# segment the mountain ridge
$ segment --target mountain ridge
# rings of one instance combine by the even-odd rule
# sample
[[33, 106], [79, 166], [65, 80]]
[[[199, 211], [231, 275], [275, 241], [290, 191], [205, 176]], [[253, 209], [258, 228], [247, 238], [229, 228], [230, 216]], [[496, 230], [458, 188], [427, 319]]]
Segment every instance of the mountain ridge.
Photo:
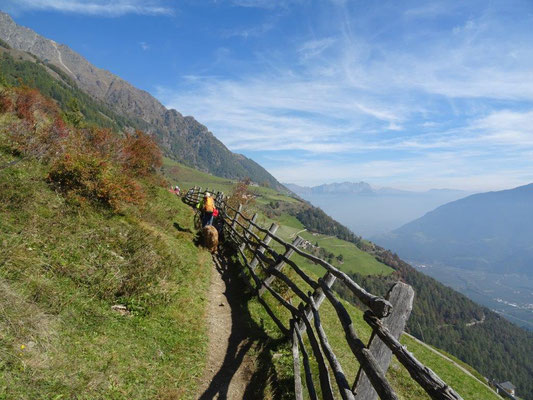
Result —
[[460, 268], [486, 270], [490, 272], [499, 271], [510, 273], [526, 273], [530, 268], [528, 261], [533, 258], [533, 250], [529, 247], [533, 238], [533, 229], [529, 228], [528, 221], [533, 223], [533, 211], [531, 207], [533, 200], [533, 183], [510, 189], [476, 194], [447, 203], [408, 223], [388, 234], [380, 236], [378, 242], [398, 252], [402, 257], [426, 263], [441, 263]]
[[463, 193], [467, 194], [468, 192], [462, 190], [445, 188], [434, 188], [423, 191], [414, 191], [389, 187], [376, 187], [364, 181], [356, 182], [345, 181], [343, 182], [336, 182], [311, 186], [304, 186], [291, 183], [283, 183], [283, 185], [297, 194], [335, 194], [339, 193], [346, 194], [403, 194], [407, 195], [414, 194], [451, 193]]
[[257, 163], [243, 155], [233, 153], [203, 125], [190, 116], [184, 116], [176, 110], [167, 108], [146, 91], [136, 88], [128, 82], [106, 70], [98, 68], [64, 44], [59, 44], [38, 34], [30, 29], [19, 25], [7, 14], [0, 11], [0, 38], [14, 49], [25, 51], [37, 57], [46, 63], [52, 64], [64, 71], [85, 92], [108, 105], [112, 110], [120, 115], [142, 120], [143, 126], [135, 126], [155, 135], [163, 150], [167, 156], [203, 171], [227, 178], [234, 179], [249, 178], [258, 183], [268, 185], [280, 190], [285, 189], [272, 175]]

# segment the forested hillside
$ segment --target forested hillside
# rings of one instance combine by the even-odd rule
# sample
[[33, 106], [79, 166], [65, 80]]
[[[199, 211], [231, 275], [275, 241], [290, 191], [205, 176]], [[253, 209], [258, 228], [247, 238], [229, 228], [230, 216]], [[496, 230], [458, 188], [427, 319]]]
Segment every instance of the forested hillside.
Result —
[[28, 53], [5, 48], [0, 46], [0, 73], [4, 84], [13, 85], [25, 85], [36, 88], [42, 93], [57, 101], [63, 110], [69, 110], [82, 113], [85, 122], [97, 124], [102, 127], [108, 127], [116, 130], [129, 126], [140, 129], [147, 127], [141, 121], [122, 117], [110, 110], [108, 106], [94, 99], [79, 89], [69, 76], [53, 65], [47, 65]]

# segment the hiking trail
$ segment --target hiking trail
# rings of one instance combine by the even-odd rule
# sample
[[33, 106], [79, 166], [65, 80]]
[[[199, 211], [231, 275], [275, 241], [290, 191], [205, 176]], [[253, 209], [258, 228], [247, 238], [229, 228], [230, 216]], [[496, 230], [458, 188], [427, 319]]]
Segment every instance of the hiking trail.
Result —
[[254, 361], [249, 354], [254, 344], [253, 340], [247, 337], [247, 331], [245, 318], [239, 311], [242, 306], [242, 284], [237, 277], [228, 270], [227, 265], [216, 256], [213, 256], [213, 265], [208, 296], [208, 308], [207, 312], [209, 345], [206, 366], [198, 394], [198, 399], [204, 400], [213, 399], [244, 399], [247, 388], [255, 371]]

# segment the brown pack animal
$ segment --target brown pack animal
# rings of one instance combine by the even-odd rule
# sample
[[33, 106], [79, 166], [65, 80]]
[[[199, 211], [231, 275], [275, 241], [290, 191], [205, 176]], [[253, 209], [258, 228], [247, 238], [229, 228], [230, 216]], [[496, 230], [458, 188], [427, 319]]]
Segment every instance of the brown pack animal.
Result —
[[204, 247], [206, 247], [211, 253], [215, 253], [217, 251], [218, 243], [218, 232], [217, 230], [214, 226], [208, 225], [203, 228], [202, 233]]

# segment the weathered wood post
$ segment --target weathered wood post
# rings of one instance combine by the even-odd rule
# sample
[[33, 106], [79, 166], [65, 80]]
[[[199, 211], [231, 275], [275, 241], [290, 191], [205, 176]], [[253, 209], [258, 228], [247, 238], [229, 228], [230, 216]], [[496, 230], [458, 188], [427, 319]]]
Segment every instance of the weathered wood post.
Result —
[[[249, 237], [253, 231], [254, 227], [251, 223], [255, 223], [258, 216], [258, 215], [259, 214], [255, 213], [252, 218], [250, 223], [249, 224], [247, 229], [243, 232], [244, 241], [240, 244], [239, 249], [240, 252], [243, 253], [246, 247], [246, 241]], [[244, 269], [241, 271], [239, 275], [241, 278], [245, 278], [246, 274]]]
[[[389, 316], [382, 318], [382, 322], [389, 330], [394, 337], [398, 339], [403, 331], [412, 310], [414, 291], [411, 286], [401, 282], [397, 282], [387, 293], [386, 298], [393, 306], [392, 312]], [[386, 373], [392, 357], [392, 352], [386, 344], [381, 341], [373, 330], [368, 346], [368, 348], [378, 363], [384, 373]], [[355, 400], [376, 400], [378, 395], [364, 371], [360, 368], [356, 378], [352, 389], [355, 395]]]
[[240, 213], [242, 209], [242, 204], [239, 204], [237, 211], [236, 211], [233, 219], [232, 222], [231, 226], [235, 229], [237, 223], [237, 219], [239, 218]]
[[245, 251], [244, 250], [246, 246], [246, 241], [249, 237], [251, 233], [252, 233], [254, 229], [254, 225], [256, 222], [258, 215], [259, 214], [255, 213], [252, 218], [251, 221], [248, 226], [244, 233], [244, 238], [245, 240], [239, 247], [241, 251]]
[[[325, 295], [322, 288], [318, 287], [313, 293], [312, 296], [318, 310], [325, 298]], [[329, 272], [327, 272], [322, 279], [327, 287], [331, 288], [336, 279], [334, 275]], [[311, 307], [307, 305], [305, 312], [307, 319], [311, 321], [313, 318], [313, 313]], [[298, 327], [301, 333], [306, 329], [305, 325], [301, 322]]]
[[238, 240], [237, 240], [236, 236], [233, 231], [234, 231], [239, 217], [239, 213], [241, 212], [242, 208], [242, 204], [239, 204], [237, 211], [236, 211], [231, 223], [231, 228], [229, 232], [230, 234], [230, 236], [233, 242], [237, 244]]
[[[264, 284], [260, 287], [258, 292], [259, 296], [262, 296], [266, 289], [265, 284], [270, 285], [275, 278], [275, 276], [274, 275], [270, 275], [264, 280]], [[293, 240], [292, 245], [293, 245], [297, 247], [298, 246], [303, 242], [303, 237], [302, 239], [299, 235]], [[282, 259], [279, 263], [274, 266], [274, 267], [277, 271], [281, 271], [285, 265], [285, 261], [283, 260]], [[284, 254], [283, 256], [288, 259], [294, 254], [294, 250], [290, 247]]]
[[[315, 388], [308, 354], [305, 347], [303, 340], [299, 331], [296, 325], [296, 320], [293, 320], [292, 331], [293, 329], [293, 334], [296, 334], [298, 340], [299, 346], [301, 349], [304, 367], [305, 372], [306, 384], [310, 400], [318, 400]], [[297, 383], [295, 380], [295, 387]], [[301, 383], [301, 377], [300, 380]]]
[[[279, 225], [278, 225], [274, 223], [273, 222], [268, 231], [265, 235], [263, 242], [266, 246], [267, 245], [271, 242], [272, 238], [269, 234], [275, 234], [279, 227]], [[257, 266], [259, 262], [259, 258], [255, 255], [250, 264], [251, 269], [254, 271]], [[259, 246], [256, 251], [262, 254], [264, 253], [266, 249], [263, 245], [259, 245]]]
[[299, 352], [299, 345], [298, 340], [297, 329], [295, 329], [295, 321], [291, 319], [292, 344], [293, 366], [294, 375], [295, 381], [295, 400], [303, 400], [303, 389], [301, 379], [300, 365]]
[[198, 187], [198, 189], [196, 193], [195, 199], [195, 203], [198, 203], [199, 201], [200, 194], [201, 190], [201, 187]]
[[219, 191], [216, 196], [215, 201], [215, 203], [218, 209], [219, 208], [223, 205], [222, 204], [224, 195], [223, 192]]

